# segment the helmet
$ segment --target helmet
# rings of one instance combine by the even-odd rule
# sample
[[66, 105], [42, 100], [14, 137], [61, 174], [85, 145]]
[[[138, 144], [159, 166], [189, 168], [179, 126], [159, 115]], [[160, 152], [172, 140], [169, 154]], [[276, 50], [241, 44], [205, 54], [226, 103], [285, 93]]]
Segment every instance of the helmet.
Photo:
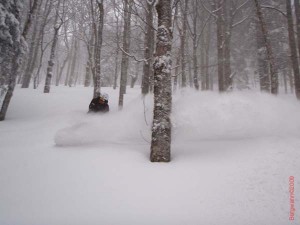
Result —
[[109, 95], [106, 93], [101, 93], [100, 96], [100, 98], [102, 98], [107, 101], [109, 100]]

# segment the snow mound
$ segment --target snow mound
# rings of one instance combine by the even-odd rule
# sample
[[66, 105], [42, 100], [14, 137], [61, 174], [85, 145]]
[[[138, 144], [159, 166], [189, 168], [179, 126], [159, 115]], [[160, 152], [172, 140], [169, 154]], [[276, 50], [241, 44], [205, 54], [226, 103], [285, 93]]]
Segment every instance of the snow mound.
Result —
[[77, 122], [68, 127], [58, 131], [55, 136], [55, 143], [59, 146], [71, 146], [90, 145], [102, 143], [103, 144], [113, 143], [118, 144], [129, 143], [133, 141], [138, 142], [146, 143], [150, 141], [151, 119], [153, 104], [152, 97], [148, 96], [144, 99], [145, 107], [140, 95], [139, 97], [135, 98], [127, 105], [126, 105], [122, 111], [112, 110], [108, 113], [104, 114], [99, 114], [95, 113], [83, 115], [82, 117], [72, 118]]
[[251, 138], [265, 136], [297, 135], [300, 128], [300, 119], [299, 115], [300, 109], [300, 105], [298, 101], [290, 96], [280, 96], [276, 97], [269, 94], [265, 94], [257, 92], [237, 92], [220, 94], [211, 92], [196, 92], [192, 90], [187, 90], [175, 96], [173, 107], [173, 119], [175, 140], [217, 139]]
[[[191, 89], [186, 89], [175, 94], [173, 98], [173, 110], [172, 114], [173, 132], [173, 141], [177, 142], [198, 140], [205, 139], [231, 139], [252, 138], [266, 136], [278, 136], [297, 135], [300, 128], [300, 104], [290, 96], [280, 96], [276, 97], [271, 95], [254, 92], [238, 92], [222, 94], [210, 92], [197, 92]], [[85, 115], [81, 118], [77, 118], [75, 123], [68, 127], [58, 131], [55, 137], [55, 143], [59, 146], [69, 146], [84, 145], [102, 143], [113, 143], [120, 144], [135, 141], [143, 143], [149, 142], [151, 138], [151, 126], [153, 106], [153, 95], [148, 95], [143, 103], [140, 96], [134, 99], [124, 107], [123, 111], [116, 111], [103, 115]]]

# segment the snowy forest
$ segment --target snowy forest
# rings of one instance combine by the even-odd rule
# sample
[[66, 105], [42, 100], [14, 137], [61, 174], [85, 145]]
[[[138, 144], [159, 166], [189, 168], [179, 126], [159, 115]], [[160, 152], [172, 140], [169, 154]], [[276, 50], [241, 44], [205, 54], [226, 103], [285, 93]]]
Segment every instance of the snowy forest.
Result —
[[[299, 207], [299, 198], [292, 201], [291, 181], [300, 186], [300, 166], [300, 103], [300, 0], [39, 0], [0, 0], [0, 169], [0, 185], [3, 189], [0, 199], [0, 224], [32, 225], [39, 224], [184, 224], [228, 225], [233, 224], [250, 225], [280, 225], [300, 223], [300, 215], [295, 214], [295, 205]], [[105, 105], [104, 113], [90, 113], [95, 105]], [[153, 162], [171, 162], [166, 164], [147, 164]]]

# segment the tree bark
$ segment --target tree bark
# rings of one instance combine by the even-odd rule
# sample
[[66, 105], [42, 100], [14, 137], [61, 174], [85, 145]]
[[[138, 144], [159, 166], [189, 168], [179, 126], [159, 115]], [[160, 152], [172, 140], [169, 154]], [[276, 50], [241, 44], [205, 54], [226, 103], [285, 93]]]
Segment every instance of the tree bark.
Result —
[[224, 82], [224, 62], [223, 47], [224, 35], [223, 37], [224, 22], [222, 18], [222, 11], [224, 10], [219, 8], [223, 7], [223, 2], [220, 0], [218, 0], [217, 3], [212, 4], [213, 8], [216, 12], [217, 9], [217, 22], [216, 20], [217, 26], [217, 47], [218, 71], [218, 82], [219, 92], [223, 92], [225, 91]]
[[152, 75], [153, 52], [154, 50], [154, 40], [153, 19], [153, 6], [154, 0], [152, 4], [151, 5], [148, 1], [147, 3], [146, 16], [146, 31], [144, 45], [145, 50], [144, 53], [144, 57], [147, 61], [143, 63], [143, 68], [142, 87], [142, 94], [148, 94], [150, 90], [150, 78]]
[[[35, 14], [35, 11], [37, 7], [34, 6], [30, 12], [31, 14], [27, 19], [25, 23], [26, 30], [24, 29], [22, 33], [22, 37], [15, 37], [16, 41], [14, 41], [13, 46], [13, 55], [10, 63], [11, 63], [8, 80], [7, 85], [8, 83], [8, 88], [5, 94], [5, 96], [1, 106], [0, 115], [0, 121], [4, 120], [6, 116], [7, 110], [9, 106], [14, 90], [16, 84], [16, 80], [19, 72], [19, 69], [22, 63], [21, 59], [22, 51], [22, 46], [21, 42], [23, 41], [26, 42], [27, 37], [27, 33], [30, 28], [31, 24], [31, 16]], [[22, 2], [18, 3], [15, 1], [12, 3], [13, 7], [9, 9], [14, 16], [17, 21], [20, 22], [20, 10], [19, 6], [23, 3]], [[33, 3], [36, 4], [37, 0]], [[13, 35], [17, 35], [19, 34], [15, 34]]]
[[124, 98], [124, 94], [126, 93], [127, 80], [128, 72], [129, 59], [127, 54], [125, 53], [129, 53], [130, 43], [130, 39], [131, 33], [130, 29], [131, 23], [131, 12], [132, 4], [133, 4], [132, 0], [124, 0], [124, 20], [123, 41], [123, 48], [121, 66], [121, 77], [120, 81], [119, 100], [119, 109], [121, 110], [123, 107]]
[[186, 53], [185, 49], [187, 29], [187, 22], [188, 4], [188, 0], [184, 0], [184, 6], [183, 17], [182, 26], [181, 43], [181, 66], [182, 70], [181, 74], [182, 82], [181, 86], [184, 87], [188, 86], [187, 85], [186, 70]]
[[134, 86], [138, 78], [139, 66], [139, 62], [136, 62], [135, 67], [135, 74], [133, 75], [131, 75], [131, 81], [130, 88], [134, 88]]
[[300, 4], [299, 0], [295, 0], [294, 2], [295, 12], [296, 18], [297, 32], [297, 36], [298, 50], [298, 54], [300, 57]]
[[223, 58], [224, 64], [224, 73], [223, 77], [224, 81], [224, 90], [227, 91], [231, 90], [233, 85], [232, 81], [231, 62], [231, 44], [232, 20], [233, 16], [231, 12], [232, 10], [231, 2], [229, 3], [225, 0], [224, 0], [223, 7], [223, 22], [224, 26], [223, 28], [224, 42], [223, 46], [224, 56], [223, 54], [224, 60]]
[[94, 71], [93, 75], [94, 85], [94, 92], [93, 97], [95, 98], [100, 96], [101, 82], [101, 54], [103, 33], [104, 19], [104, 13], [103, 0], [99, 1], [97, 1], [97, 4], [99, 12], [99, 19], [98, 23], [97, 34], [95, 39], [96, 43], [95, 42], [94, 57]]
[[44, 93], [50, 93], [50, 89], [51, 81], [53, 74], [54, 59], [55, 55], [56, 47], [58, 39], [58, 32], [62, 24], [63, 23], [57, 24], [59, 15], [59, 11], [61, 0], [58, 0], [57, 4], [55, 20], [54, 25], [54, 33], [53, 40], [51, 48], [50, 58], [48, 62], [47, 72], [44, 89]]
[[58, 86], [60, 82], [62, 75], [64, 69], [66, 65], [69, 60], [69, 55], [68, 53], [62, 64], [59, 68], [58, 70], [56, 82], [56, 86]]
[[268, 63], [267, 61], [266, 50], [263, 39], [262, 34], [259, 23], [257, 20], [255, 24], [256, 29], [256, 33], [257, 51], [257, 55], [258, 71], [260, 86], [260, 90], [263, 92], [270, 92], [270, 79], [268, 71], [269, 69]]
[[[115, 67], [114, 74], [113, 89], [115, 90], [117, 87], [117, 82], [118, 76], [119, 70], [118, 72], [119, 64], [119, 46], [118, 46], [120, 41], [119, 28], [119, 16], [116, 11], [116, 6], [114, 5], [114, 10], [116, 21], [116, 40], [117, 44], [115, 52]], [[114, 2], [115, 5], [116, 3]]]
[[50, 13], [53, 7], [53, 1], [51, 0], [46, 0], [45, 7], [44, 15], [42, 23], [40, 27], [38, 38], [37, 45], [38, 48], [36, 53], [36, 57], [38, 57], [38, 53], [40, 50], [40, 56], [38, 62], [37, 70], [34, 76], [34, 82], [33, 80], [34, 89], [36, 89], [39, 83], [40, 75], [40, 70], [41, 70], [44, 53], [46, 49], [47, 48], [43, 48], [44, 37], [44, 33], [45, 29], [48, 19]]
[[269, 38], [269, 36], [263, 16], [261, 9], [261, 4], [260, 6], [259, 0], [254, 0], [257, 15], [261, 29], [262, 33], [262, 35], [265, 47], [266, 47], [267, 58], [269, 63], [270, 70], [271, 86], [271, 93], [277, 95], [278, 93], [278, 73], [276, 68], [275, 65], [273, 53], [271, 45]]
[[171, 49], [172, 33], [171, 28], [172, 24], [171, 11], [171, 0], [161, 0], [157, 3], [156, 7], [158, 18], [158, 28], [156, 46], [156, 56], [154, 64], [154, 107], [152, 131], [151, 150], [150, 158], [151, 162], [169, 162], [171, 159], [171, 121], [170, 116], [172, 105], [171, 71]]
[[297, 99], [300, 100], [300, 77], [299, 64], [297, 56], [297, 48], [296, 44], [295, 35], [293, 24], [292, 8], [291, 4], [291, 0], [286, 0], [287, 19], [288, 25], [289, 44], [290, 48], [291, 56], [291, 60], [294, 74], [294, 78], [295, 92]]
[[178, 87], [178, 80], [179, 74], [180, 58], [180, 49], [179, 51], [176, 58], [175, 72], [173, 84], [173, 92], [176, 92]]
[[[197, 54], [197, 46], [198, 48], [197, 39], [197, 28], [198, 14], [199, 13], [195, 12], [193, 18], [193, 38], [192, 36], [193, 44], [193, 78], [194, 86], [196, 90], [199, 90], [198, 71]], [[198, 8], [198, 1], [195, 1], [195, 8], [192, 10], [197, 10]]]
[[210, 82], [209, 69], [209, 56], [211, 36], [211, 22], [208, 22], [207, 32], [205, 46], [205, 77], [206, 85], [205, 83], [206, 89], [207, 90], [211, 89], [210, 88], [210, 84], [211, 80]]
[[22, 85], [21, 88], [28, 88], [30, 84], [31, 79], [36, 62], [37, 57], [39, 48], [38, 40], [39, 36], [38, 37], [38, 32], [40, 25], [41, 25], [39, 21], [40, 21], [39, 16], [40, 18], [41, 5], [42, 7], [42, 1], [39, 1], [38, 3], [37, 16], [36, 14], [35, 24], [32, 35], [29, 51], [27, 64], [26, 67], [23, 77], [22, 81]]
[[74, 50], [72, 59], [71, 63], [70, 74], [68, 82], [68, 83], [69, 88], [70, 86], [71, 88], [74, 83], [75, 75], [75, 68], [77, 60], [78, 49], [79, 41], [75, 38]]

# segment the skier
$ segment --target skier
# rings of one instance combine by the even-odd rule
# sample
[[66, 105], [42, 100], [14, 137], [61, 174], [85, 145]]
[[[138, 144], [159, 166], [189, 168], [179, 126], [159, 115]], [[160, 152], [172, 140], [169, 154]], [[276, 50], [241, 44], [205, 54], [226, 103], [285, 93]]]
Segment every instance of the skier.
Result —
[[100, 93], [100, 96], [93, 99], [92, 100], [89, 106], [89, 113], [92, 112], [103, 112], [101, 113], [109, 112], [109, 108], [108, 101], [109, 97], [108, 94], [104, 93]]

